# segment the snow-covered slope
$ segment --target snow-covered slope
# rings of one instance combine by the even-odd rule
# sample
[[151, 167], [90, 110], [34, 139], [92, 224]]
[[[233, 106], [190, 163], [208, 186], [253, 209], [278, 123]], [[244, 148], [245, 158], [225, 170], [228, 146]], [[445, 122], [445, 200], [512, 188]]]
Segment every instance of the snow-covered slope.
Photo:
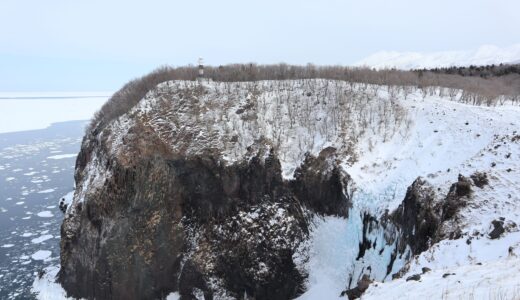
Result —
[[520, 259], [516, 257], [512, 257], [486, 263], [454, 266], [444, 269], [437, 269], [426, 273], [422, 275], [420, 281], [400, 279], [384, 284], [373, 284], [362, 297], [363, 300], [396, 299], [408, 299], [412, 300], [417, 299], [497, 299], [512, 300], [520, 298], [520, 283], [519, 279], [520, 267]]
[[[406, 137], [397, 135], [384, 143], [376, 136], [367, 137], [358, 143], [360, 158], [352, 167], [344, 166], [358, 187], [354, 195], [354, 204], [348, 220], [326, 218], [317, 222], [312, 248], [314, 252], [310, 262], [309, 291], [300, 299], [318, 299], [320, 295], [328, 295], [330, 299], [339, 297], [341, 283], [345, 284], [344, 278], [354, 273], [354, 278], [360, 278], [370, 265], [372, 278], [385, 282], [369, 293], [368, 299], [418, 299], [419, 295], [431, 299], [460, 299], [457, 297], [474, 291], [475, 299], [487, 299], [488, 294], [507, 295], [506, 299], [515, 299], [514, 295], [518, 296], [517, 286], [511, 286], [511, 282], [520, 282], [520, 275], [515, 271], [500, 269], [509, 264], [508, 257], [520, 256], [520, 233], [516, 224], [520, 224], [520, 126], [520, 107], [478, 107], [458, 103], [434, 96], [423, 99], [416, 94], [406, 100], [401, 98], [400, 102], [414, 121]], [[485, 172], [489, 178], [489, 185], [476, 189], [471, 197], [471, 203], [461, 212], [462, 218], [457, 225], [461, 227], [462, 235], [459, 239], [442, 241], [408, 262], [398, 262], [399, 267], [407, 266], [404, 278], [420, 272], [424, 266], [435, 271], [422, 282], [405, 283], [404, 279], [395, 283], [380, 270], [388, 262], [389, 254], [378, 255], [377, 251], [369, 251], [361, 262], [356, 260], [357, 246], [361, 239], [361, 212], [366, 211], [376, 214], [388, 209], [392, 212], [403, 200], [406, 188], [417, 176], [422, 176], [436, 188], [438, 195], [445, 195], [459, 174], [468, 176], [477, 171]], [[451, 272], [475, 272], [469, 280], [444, 280], [436, 275]], [[499, 239], [490, 239], [488, 234], [493, 230], [492, 221], [502, 219], [507, 230]], [[355, 261], [351, 266], [340, 265], [340, 261]], [[357, 236], [352, 236], [353, 226], [359, 232]], [[414, 292], [406, 294], [410, 285]], [[438, 288], [439, 283], [445, 285], [442, 290]], [[509, 276], [505, 282], [501, 277], [505, 275]], [[450, 297], [441, 298], [442, 292]], [[492, 283], [501, 281], [501, 286]], [[486, 267], [477, 265], [484, 262]]]
[[459, 66], [482, 65], [487, 65], [505, 63], [516, 63], [520, 62], [520, 44], [516, 44], [509, 47], [501, 48], [491, 45], [482, 46], [475, 50], [467, 51], [450, 51], [425, 53], [415, 52], [406, 52], [386, 51], [378, 52], [363, 59], [355, 64], [357, 66], [367, 66], [380, 69], [385, 68], [411, 69]]

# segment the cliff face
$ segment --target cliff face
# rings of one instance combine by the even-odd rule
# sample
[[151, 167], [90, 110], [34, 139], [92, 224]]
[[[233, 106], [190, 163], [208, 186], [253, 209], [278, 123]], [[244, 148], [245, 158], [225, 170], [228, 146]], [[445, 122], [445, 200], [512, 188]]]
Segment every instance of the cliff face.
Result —
[[[163, 99], [152, 104], [149, 110], [139, 107], [112, 124], [97, 128], [85, 136], [77, 161], [75, 177], [77, 187], [73, 202], [68, 209], [62, 226], [60, 283], [71, 296], [92, 299], [152, 299], [161, 298], [177, 290], [184, 299], [207, 298], [241, 298], [245, 294], [258, 299], [289, 299], [302, 293], [307, 273], [300, 265], [307, 259], [306, 244], [311, 216], [316, 214], [347, 216], [349, 201], [347, 190], [350, 178], [341, 169], [336, 159], [336, 149], [328, 147], [315, 156], [308, 154], [298, 167], [294, 179], [284, 179], [278, 154], [267, 139], [258, 139], [246, 148], [242, 156], [230, 161], [224, 158], [224, 147], [215, 147], [218, 137], [197, 140], [191, 133], [212, 134], [211, 130], [204, 132], [200, 123], [186, 124], [180, 131], [158, 130], [149, 119], [168, 116], [172, 110], [162, 110], [166, 103], [172, 104], [181, 116], [198, 117], [194, 110], [200, 110], [199, 101], [192, 93], [204, 93], [203, 88], [194, 86], [186, 90], [167, 99], [165, 94], [153, 95], [154, 99]], [[146, 106], [152, 101], [144, 100]]]
[[[85, 165], [102, 163], [111, 176], [95, 187], [89, 187], [84, 199], [75, 203], [70, 209], [62, 228], [62, 268], [58, 278], [71, 296], [102, 299], [127, 299], [160, 298], [177, 289], [187, 300], [198, 292], [211, 298], [213, 294], [225, 291], [235, 297], [244, 293], [262, 299], [288, 299], [301, 293], [306, 272], [297, 269], [294, 259], [305, 259], [305, 252], [300, 247], [308, 234], [309, 219], [306, 215], [313, 212], [328, 214], [346, 214], [348, 202], [343, 193], [343, 179], [334, 169], [326, 179], [322, 174], [317, 178], [311, 175], [289, 182], [282, 179], [279, 161], [272, 152], [265, 156], [257, 153], [249, 159], [227, 166], [220, 165], [218, 160], [210, 156], [202, 156], [186, 159], [165, 158], [160, 156], [144, 157], [131, 166], [123, 166], [116, 157], [108, 158], [102, 142], [90, 148], [96, 137], [92, 136], [86, 139], [78, 161], [77, 182], [79, 187], [94, 183], [86, 172]], [[315, 191], [311, 196], [320, 197], [321, 202], [317, 202], [299, 189], [292, 188], [300, 184]]]
[[[476, 185], [482, 189], [483, 176], [470, 179], [460, 176], [453, 186], [453, 179], [440, 172], [428, 175], [429, 180], [438, 180], [437, 187], [416, 176], [432, 172], [433, 163], [416, 170], [423, 162], [416, 159], [423, 151], [423, 137], [432, 134], [430, 128], [415, 134], [406, 111], [396, 100], [399, 91], [389, 88], [381, 92], [379, 87], [324, 80], [300, 80], [239, 83], [193, 82], [174, 81], [160, 84], [127, 113], [112, 121], [99, 123], [86, 133], [76, 165], [76, 190], [62, 225], [60, 282], [70, 296], [92, 299], [162, 299], [172, 292], [178, 292], [183, 299], [293, 299], [304, 292], [316, 295], [313, 284], [319, 288], [333, 281], [332, 296], [360, 294], [355, 283], [366, 285], [372, 280], [387, 280], [407, 273], [412, 258], [444, 239], [458, 239], [463, 233], [459, 212], [472, 200]], [[408, 110], [439, 116], [437, 104], [429, 112], [413, 97]], [[431, 148], [441, 147], [443, 143], [430, 139]], [[396, 156], [386, 155], [402, 148], [403, 152]], [[341, 259], [330, 258], [328, 250]], [[433, 123], [425, 117], [417, 120]]]

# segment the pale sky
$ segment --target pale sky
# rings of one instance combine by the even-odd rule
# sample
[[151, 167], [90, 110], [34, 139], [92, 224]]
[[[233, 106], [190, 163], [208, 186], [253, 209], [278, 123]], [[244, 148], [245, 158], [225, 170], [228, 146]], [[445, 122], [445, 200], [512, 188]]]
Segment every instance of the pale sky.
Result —
[[251, 0], [185, 1], [161, 0], [136, 1], [130, 0], [0, 0], [0, 91], [113, 91], [129, 80], [164, 64], [175, 65], [195, 64], [200, 55], [209, 64], [216, 65], [236, 62], [341, 64], [348, 65], [381, 50], [427, 52], [451, 50], [468, 50], [487, 44], [506, 47], [520, 42], [520, 0], [327, 0], [313, 1]]

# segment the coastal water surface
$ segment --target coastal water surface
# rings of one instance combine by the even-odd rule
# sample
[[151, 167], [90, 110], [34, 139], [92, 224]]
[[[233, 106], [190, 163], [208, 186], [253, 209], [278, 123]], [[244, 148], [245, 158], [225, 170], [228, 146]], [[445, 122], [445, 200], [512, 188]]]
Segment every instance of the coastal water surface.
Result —
[[73, 176], [76, 156], [79, 151], [86, 121], [70, 121], [61, 123], [56, 123], [45, 129], [0, 134], [0, 299], [32, 299], [36, 297], [30, 291], [33, 280], [45, 266], [59, 264], [60, 225], [64, 215], [59, 208], [59, 201], [65, 195], [72, 192], [74, 187]]

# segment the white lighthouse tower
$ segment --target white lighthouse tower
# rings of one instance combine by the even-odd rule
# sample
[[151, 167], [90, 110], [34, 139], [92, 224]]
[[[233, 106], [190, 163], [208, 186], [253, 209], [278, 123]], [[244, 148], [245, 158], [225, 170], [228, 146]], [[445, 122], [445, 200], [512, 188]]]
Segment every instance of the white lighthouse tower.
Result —
[[204, 71], [203, 58], [201, 57], [199, 57], [198, 62], [198, 80], [201, 81], [203, 80], [204, 76]]

